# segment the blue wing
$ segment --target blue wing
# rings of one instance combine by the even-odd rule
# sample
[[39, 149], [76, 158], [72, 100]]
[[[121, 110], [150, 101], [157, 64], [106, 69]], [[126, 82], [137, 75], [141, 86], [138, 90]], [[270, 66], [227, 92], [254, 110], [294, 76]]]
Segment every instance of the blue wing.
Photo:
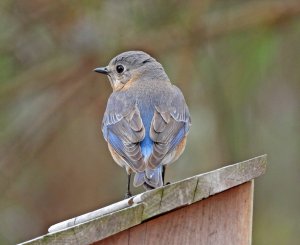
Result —
[[142, 152], [141, 147], [139, 143], [144, 139], [145, 135], [145, 129], [143, 125], [140, 113], [137, 107], [133, 105], [129, 106], [123, 100], [119, 101], [121, 97], [114, 96], [110, 97], [104, 117], [102, 125], [102, 129], [105, 139], [123, 160], [123, 162], [125, 161], [129, 168], [130, 168], [137, 172], [143, 171], [145, 169], [145, 165]]
[[191, 123], [190, 115], [186, 104], [183, 96], [181, 92], [177, 87], [173, 86], [174, 95], [170, 103], [162, 103], [156, 107], [151, 125], [150, 134], [151, 139], [155, 142], [153, 146], [153, 151], [147, 163], [148, 166], [153, 169], [157, 167], [167, 155], [171, 152], [178, 146], [188, 133]]

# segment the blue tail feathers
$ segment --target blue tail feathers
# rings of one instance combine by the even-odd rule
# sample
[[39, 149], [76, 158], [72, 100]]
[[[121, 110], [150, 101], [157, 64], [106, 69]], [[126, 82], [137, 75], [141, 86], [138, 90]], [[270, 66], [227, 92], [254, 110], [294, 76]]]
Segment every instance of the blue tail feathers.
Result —
[[147, 169], [143, 172], [137, 172], [134, 177], [134, 181], [133, 184], [135, 187], [145, 184], [153, 188], [157, 188], [162, 186], [163, 185], [162, 176], [162, 166], [160, 165], [153, 169]]

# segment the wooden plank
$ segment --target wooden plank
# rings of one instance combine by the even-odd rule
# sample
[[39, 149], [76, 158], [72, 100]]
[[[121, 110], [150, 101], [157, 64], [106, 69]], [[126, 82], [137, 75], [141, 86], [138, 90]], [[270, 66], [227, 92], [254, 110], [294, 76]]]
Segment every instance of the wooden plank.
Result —
[[128, 240], [128, 245], [131, 244], [140, 244], [141, 241], [145, 241], [147, 232], [147, 225], [139, 225], [127, 230], [129, 235]]
[[[202, 199], [218, 193], [251, 180], [263, 174], [266, 170], [266, 154], [258, 157], [242, 162], [224, 167], [207, 173], [194, 176], [178, 182], [149, 191], [140, 194], [127, 200], [116, 203], [109, 206], [80, 216], [52, 226], [51, 232], [45, 235], [22, 244], [61, 244], [73, 242], [95, 242], [111, 235], [138, 224], [144, 221], [177, 208], [197, 202]], [[113, 211], [107, 215], [107, 210]], [[126, 208], [127, 204], [131, 207]], [[134, 219], [130, 218], [133, 214]], [[62, 230], [56, 230], [63, 228]]]
[[155, 190], [149, 192], [145, 192], [145, 193], [141, 195], [142, 202], [146, 205], [143, 213], [143, 221], [154, 216], [171, 210], [175, 208], [189, 204], [193, 202], [195, 190], [197, 185], [197, 177], [193, 177], [176, 183], [171, 184]]
[[[133, 205], [132, 198], [128, 198], [128, 199], [123, 200], [108, 206], [96, 210], [70, 219], [56, 224], [51, 226], [48, 230], [50, 232], [55, 232], [66, 228], [71, 227], [84, 222], [98, 218], [107, 214], [112, 213], [119, 210], [124, 209]], [[137, 204], [142, 201], [141, 200], [137, 200], [136, 204]]]
[[257, 157], [235, 164], [224, 167], [214, 171], [199, 175], [198, 176], [198, 184], [195, 192], [195, 196], [193, 202], [195, 202], [214, 194], [221, 192], [230, 188], [246, 182], [259, 176], [265, 173], [266, 169], [267, 160], [266, 155], [262, 155], [264, 156]]
[[[99, 244], [112, 245], [125, 245], [129, 244], [130, 230], [131, 229], [129, 229], [109, 237], [103, 240], [93, 243], [91, 244], [95, 245]], [[136, 244], [138, 244], [137, 242]]]
[[267, 161], [266, 155], [262, 155], [236, 164], [226, 166], [222, 168], [206, 173], [194, 176], [178, 182], [150, 191], [141, 194], [139, 198], [145, 205], [142, 219], [145, 220], [176, 208], [196, 202], [207, 197], [221, 192], [233, 187], [251, 180], [265, 173]]
[[133, 245], [134, 244], [148, 245], [153, 244], [170, 244], [174, 245], [191, 244], [206, 244], [221, 245], [225, 244], [238, 245], [247, 245], [251, 244], [251, 235], [253, 192], [253, 181], [243, 184], [221, 193], [201, 201], [165, 214], [127, 230], [105, 239], [94, 244], [101, 245], [116, 244], [111, 241], [115, 241], [117, 237], [122, 237], [126, 236], [126, 240], [123, 240], [123, 244]]
[[45, 235], [24, 243], [22, 244], [51, 244], [55, 245], [70, 244], [90, 244], [96, 241], [102, 240], [107, 237], [129, 228], [142, 222], [141, 218], [144, 207], [142, 203], [104, 216], [85, 223], [81, 224], [56, 232]]

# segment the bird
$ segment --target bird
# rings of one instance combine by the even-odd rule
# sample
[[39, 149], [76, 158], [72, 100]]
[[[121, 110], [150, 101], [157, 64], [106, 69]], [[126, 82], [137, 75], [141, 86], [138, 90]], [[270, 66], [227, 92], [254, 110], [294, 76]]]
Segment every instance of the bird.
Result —
[[125, 199], [132, 196], [130, 188], [131, 180], [131, 175], [134, 174], [133, 186], [136, 187], [143, 185], [146, 190], [154, 189], [164, 185], [165, 171], [167, 166], [176, 161], [184, 151], [191, 124], [191, 119], [188, 107], [184, 97], [180, 89], [172, 84], [163, 67], [159, 62], [148, 54], [142, 51], [128, 51], [120, 54], [113, 58], [107, 66], [94, 69], [95, 72], [107, 75], [113, 91], [109, 97], [103, 118], [102, 125], [102, 132], [114, 161], [120, 166], [125, 168], [128, 175], [127, 191], [125, 195]]

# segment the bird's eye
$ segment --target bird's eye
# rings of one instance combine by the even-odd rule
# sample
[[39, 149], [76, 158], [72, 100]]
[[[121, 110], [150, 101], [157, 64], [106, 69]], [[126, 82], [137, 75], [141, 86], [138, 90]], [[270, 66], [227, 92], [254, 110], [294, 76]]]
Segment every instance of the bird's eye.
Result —
[[124, 70], [124, 66], [122, 65], [118, 65], [116, 66], [116, 70], [118, 73], [122, 73]]

